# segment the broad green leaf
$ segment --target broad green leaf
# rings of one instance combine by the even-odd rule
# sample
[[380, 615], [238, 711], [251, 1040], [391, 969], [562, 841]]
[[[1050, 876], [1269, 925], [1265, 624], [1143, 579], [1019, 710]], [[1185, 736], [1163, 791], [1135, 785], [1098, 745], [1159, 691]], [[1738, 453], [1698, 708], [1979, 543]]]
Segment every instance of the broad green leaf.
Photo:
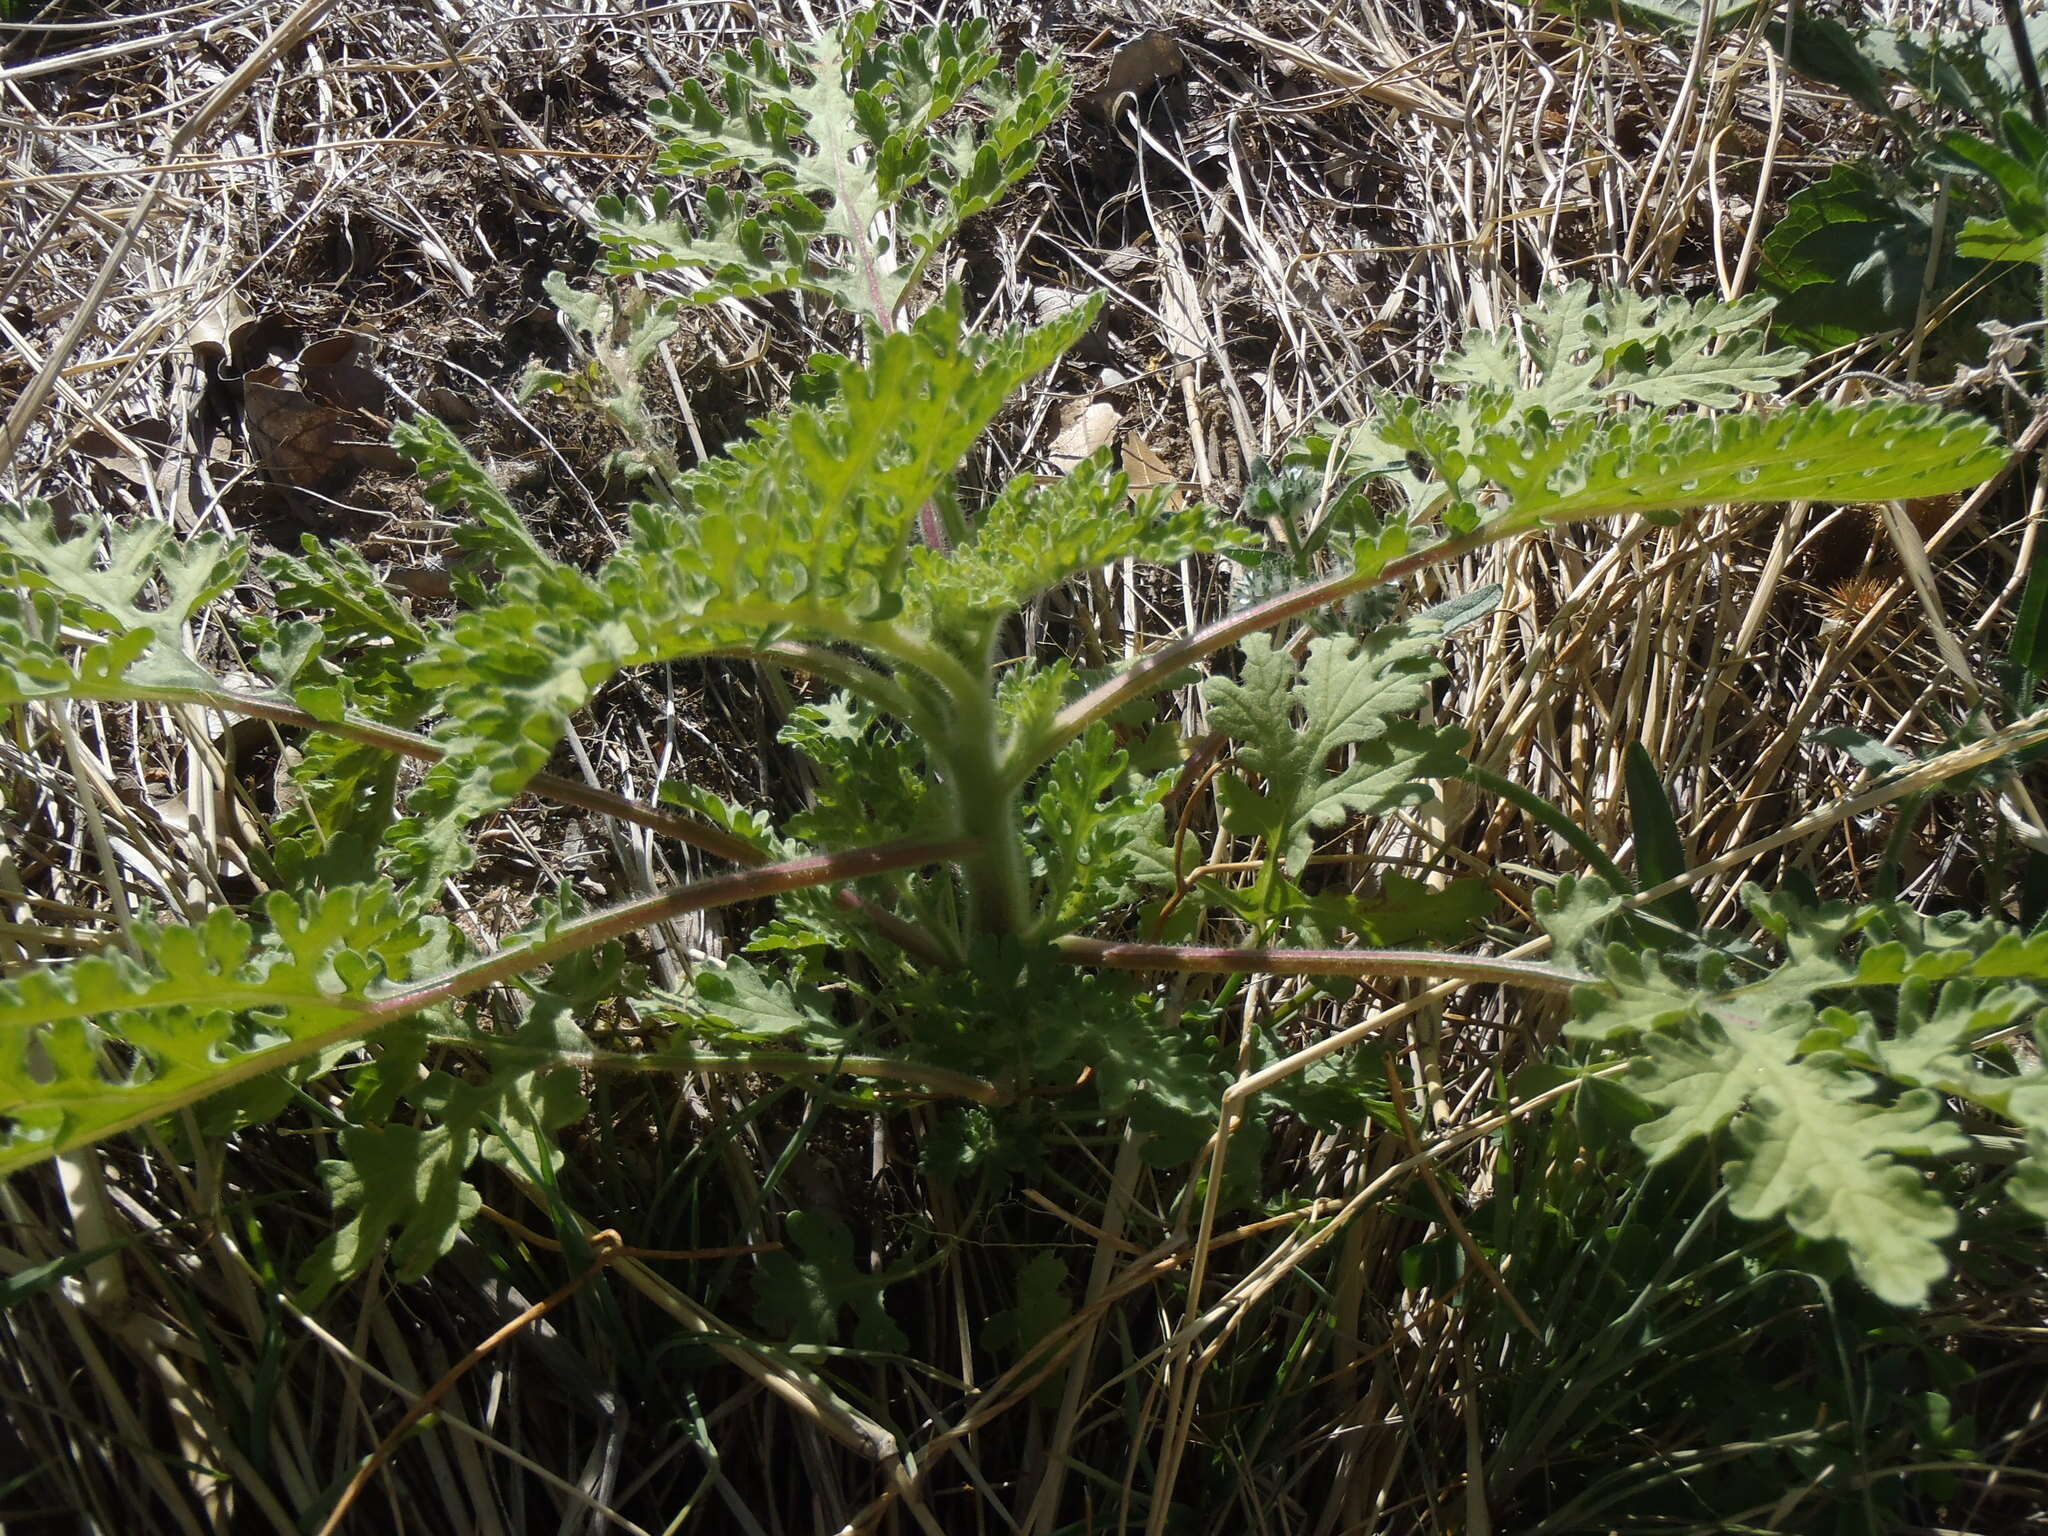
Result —
[[1966, 221], [1957, 237], [1956, 248], [1959, 255], [1977, 260], [2038, 265], [2048, 247], [2048, 232], [2022, 233], [2010, 219], [1973, 217]]
[[839, 1220], [802, 1210], [791, 1212], [785, 1223], [790, 1239], [790, 1249], [762, 1255], [755, 1283], [754, 1317], [765, 1327], [802, 1344], [835, 1345], [840, 1338], [842, 1313], [851, 1308], [855, 1317], [853, 1344], [856, 1349], [894, 1353], [905, 1351], [910, 1343], [882, 1306], [884, 1280], [863, 1272], [856, 1261], [852, 1235]]
[[1929, 210], [1922, 199], [1879, 179], [1862, 164], [1837, 163], [1820, 182], [1796, 192], [1761, 244], [1763, 282], [1779, 296], [1778, 319], [1789, 335], [1816, 347], [1834, 347], [1911, 324], [1921, 299], [1933, 234]]
[[1867, 110], [1880, 115], [1890, 115], [1891, 109], [1879, 59], [1868, 45], [1865, 34], [1834, 18], [1801, 7], [1784, 21], [1774, 23], [1765, 30], [1786, 63], [1808, 77], [1839, 88]]
[[1995, 189], [2008, 222], [2018, 230], [2036, 236], [2048, 229], [2048, 191], [2040, 171], [2041, 147], [2034, 141], [2038, 132], [2027, 119], [2016, 113], [2002, 114], [1998, 142], [1961, 129], [1942, 135], [1936, 160], [1943, 168], [1988, 179]]
[[[1544, 0], [1540, 8], [1547, 12], [1592, 21], [1620, 20], [1630, 26], [1687, 40], [1695, 37], [1706, 18], [1706, 8], [1696, 0]], [[1717, 37], [1752, 14], [1760, 0], [1733, 0], [1715, 7], [1713, 31]]]
[[[1984, 920], [1930, 919], [1885, 905], [1814, 907], [1749, 891], [1749, 908], [1784, 955], [1767, 976], [1728, 986], [1723, 963], [1703, 964], [1692, 981], [1675, 974], [1655, 957], [1621, 945], [1579, 954], [1598, 980], [1577, 990], [1571, 1035], [1633, 1048], [1628, 1087], [1654, 1112], [1632, 1134], [1654, 1163], [1701, 1141], [1724, 1140], [1733, 1154], [1722, 1167], [1733, 1212], [1751, 1220], [1780, 1220], [1804, 1237], [1841, 1243], [1859, 1279], [1880, 1297], [1903, 1306], [1921, 1306], [1948, 1269], [1942, 1242], [1956, 1227], [1957, 1216], [1917, 1162], [1966, 1155], [1973, 1147], [1943, 1103], [1959, 1097], [2032, 1133], [2048, 1119], [2048, 1073], [2014, 1071], [2010, 1054], [1986, 1049], [2042, 1006], [2048, 946]], [[1881, 1012], [1815, 1007], [1816, 1000], [1851, 989]], [[2027, 1199], [2030, 1174], [2011, 1185], [2015, 1198]]]

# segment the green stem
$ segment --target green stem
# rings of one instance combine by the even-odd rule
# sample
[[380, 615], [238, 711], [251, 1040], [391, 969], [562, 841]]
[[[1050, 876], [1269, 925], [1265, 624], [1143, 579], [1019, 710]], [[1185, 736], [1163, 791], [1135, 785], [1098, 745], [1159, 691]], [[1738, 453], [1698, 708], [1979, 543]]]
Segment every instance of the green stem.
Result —
[[907, 720], [916, 709], [908, 693], [888, 676], [853, 657], [820, 645], [784, 640], [758, 648], [740, 648], [712, 654], [771, 663], [797, 673], [817, 677], [875, 706], [879, 711]]
[[1031, 903], [1022, 836], [1017, 820], [1015, 787], [1006, 782], [999, 758], [999, 737], [992, 693], [985, 691], [955, 698], [956, 713], [945, 736], [929, 738], [942, 760], [952, 796], [959, 835], [977, 846], [978, 854], [966, 867], [973, 909], [983, 930], [998, 934], [1015, 934], [1024, 928]]
[[1636, 889], [1637, 882], [1629, 878], [1599, 846], [1597, 842], [1558, 808], [1532, 791], [1510, 779], [1468, 761], [1460, 776], [1484, 790], [1509, 801], [1559, 836], [1595, 870], [1612, 884], [1618, 894]]

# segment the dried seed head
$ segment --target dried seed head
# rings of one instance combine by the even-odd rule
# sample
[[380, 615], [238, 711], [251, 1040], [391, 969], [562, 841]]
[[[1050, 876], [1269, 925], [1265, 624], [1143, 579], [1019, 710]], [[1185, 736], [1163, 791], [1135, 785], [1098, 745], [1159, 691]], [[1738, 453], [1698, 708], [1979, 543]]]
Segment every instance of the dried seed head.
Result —
[[1819, 605], [1823, 620], [1823, 630], [1854, 626], [1882, 603], [1894, 587], [1894, 579], [1882, 574], [1865, 572], [1844, 577], [1819, 590]]

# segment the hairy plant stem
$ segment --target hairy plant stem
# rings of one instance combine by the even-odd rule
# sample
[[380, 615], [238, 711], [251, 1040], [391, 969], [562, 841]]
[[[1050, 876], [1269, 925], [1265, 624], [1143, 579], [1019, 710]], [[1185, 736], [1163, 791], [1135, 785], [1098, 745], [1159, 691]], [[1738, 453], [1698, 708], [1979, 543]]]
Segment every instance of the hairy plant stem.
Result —
[[1066, 743], [1119, 709], [1160, 689], [1179, 671], [1249, 636], [1371, 589], [1375, 586], [1401, 580], [1428, 567], [1474, 552], [1515, 531], [1494, 526], [1446, 539], [1368, 571], [1353, 571], [1284, 593], [1224, 617], [1154, 649], [1124, 671], [1061, 710], [1036, 738], [1019, 744], [1004, 765], [1007, 780], [1018, 785]]
[[953, 700], [958, 711], [945, 736], [935, 738], [954, 800], [956, 823], [961, 837], [977, 846], [976, 856], [964, 866], [973, 913], [983, 931], [1003, 935], [1018, 933], [1026, 924], [1030, 906], [1030, 889], [1016, 807], [1016, 787], [1005, 782], [999, 760], [999, 733], [992, 693], [986, 690]]
[[808, 857], [719, 876], [617, 906], [560, 927], [414, 987], [379, 996], [366, 1012], [380, 1022], [444, 1002], [640, 930], [694, 911], [966, 857], [977, 851], [967, 840], [904, 842]]
[[[312, 714], [280, 696], [251, 694], [227, 689], [149, 689], [146, 702], [187, 703], [331, 735], [426, 762], [441, 761], [446, 749], [421, 734], [359, 718], [330, 719]], [[770, 856], [706, 820], [644, 804], [590, 785], [543, 771], [527, 781], [527, 790], [555, 801], [637, 825], [718, 858], [749, 867], [767, 865]], [[950, 964], [949, 952], [923, 929], [865, 900], [849, 888], [835, 891], [832, 899], [842, 908], [860, 913], [895, 945], [929, 964]], [[808, 654], [823, 648], [771, 646], [771, 658], [796, 649]]]
[[1555, 966], [1511, 959], [1425, 951], [1360, 949], [1328, 950], [1174, 946], [1114, 942], [1067, 936], [1053, 942], [1057, 954], [1068, 963], [1124, 970], [1237, 975], [1255, 974], [1374, 978], [1450, 979], [1477, 984], [1496, 984], [1550, 992], [1565, 992], [1592, 979]]
[[[445, 747], [416, 732], [359, 717], [332, 718], [313, 714], [279, 695], [247, 693], [229, 689], [149, 689], [144, 702], [185, 703], [330, 735], [424, 762], [439, 762], [446, 754]], [[527, 790], [555, 801], [636, 824], [718, 858], [749, 865], [765, 862], [758, 850], [706, 820], [649, 806], [599, 788], [543, 771], [528, 780]], [[131, 690], [125, 697], [137, 697], [139, 691]]]
[[[502, 1059], [528, 1058], [539, 1064], [584, 1071], [691, 1072], [808, 1077], [854, 1076], [898, 1083], [991, 1106], [1008, 1103], [1015, 1096], [983, 1078], [938, 1066], [886, 1056], [832, 1055], [786, 1050], [755, 1050], [724, 1052], [671, 1047], [644, 1054], [627, 1051], [560, 1052], [527, 1047], [494, 1038], [488, 1042], [493, 1056]], [[432, 1037], [437, 1044], [473, 1049], [479, 1042], [470, 1036], [444, 1035]]]

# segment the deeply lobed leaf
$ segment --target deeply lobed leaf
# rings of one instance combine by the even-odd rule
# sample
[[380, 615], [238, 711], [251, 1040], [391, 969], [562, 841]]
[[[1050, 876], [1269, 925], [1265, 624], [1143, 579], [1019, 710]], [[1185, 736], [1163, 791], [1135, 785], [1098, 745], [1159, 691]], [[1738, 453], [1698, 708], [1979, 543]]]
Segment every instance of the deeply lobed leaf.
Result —
[[1974, 486], [1996, 472], [2006, 456], [1991, 428], [1971, 418], [1924, 405], [1896, 402], [1847, 407], [1818, 403], [1774, 412], [1680, 417], [1645, 409], [1554, 423], [1539, 415], [1517, 421], [1507, 396], [1484, 393], [1467, 403], [1434, 407], [1408, 401], [1388, 413], [1377, 428], [1395, 446], [1425, 455], [1454, 492], [1444, 520], [1457, 532], [1486, 527], [1499, 536], [1552, 523], [1611, 516], [1668, 514], [1717, 504], [1808, 499], [1850, 503], [1932, 495]]
[[1598, 410], [1626, 400], [1649, 407], [1733, 406], [1745, 395], [1770, 392], [1806, 364], [1806, 354], [1796, 349], [1765, 350], [1765, 324], [1774, 301], [1757, 297], [1729, 303], [1712, 298], [1645, 297], [1623, 288], [1598, 293], [1583, 281], [1546, 292], [1507, 327], [1468, 333], [1459, 349], [1437, 366], [1438, 380], [1470, 389], [1495, 389], [1513, 394], [1516, 413], [1552, 419]]
[[404, 975], [408, 957], [427, 941], [424, 925], [384, 887], [334, 890], [303, 905], [274, 892], [266, 904], [270, 930], [259, 936], [229, 909], [217, 910], [198, 926], [137, 929], [138, 954], [112, 952], [0, 982], [0, 1173], [92, 1140], [198, 1099], [220, 1085], [226, 1068], [248, 1069], [271, 1057], [285, 1063], [304, 1053], [305, 1042], [347, 1027], [386, 978]]
[[214, 683], [210, 674], [184, 650], [183, 629], [200, 609], [236, 584], [247, 562], [246, 545], [208, 533], [179, 542], [167, 524], [149, 520], [124, 528], [99, 519], [69, 538], [58, 532], [49, 505], [33, 501], [25, 506], [0, 502], [0, 706], [52, 695], [112, 699], [147, 697], [152, 690], [206, 688]]
[[[926, 504], [951, 497], [954, 468], [1021, 383], [1050, 366], [1090, 323], [1091, 308], [1036, 329], [970, 337], [955, 295], [903, 331], [874, 337], [867, 365], [840, 369], [833, 398], [757, 424], [760, 435], [677, 480], [678, 503], [638, 507], [633, 539], [592, 577], [549, 563], [514, 568], [489, 607], [462, 616], [417, 669], [422, 680], [443, 690], [445, 756], [415, 793], [410, 870], [416, 880], [435, 881], [468, 861], [461, 828], [514, 796], [550, 755], [570, 716], [618, 669], [726, 650], [753, 650], [787, 637], [818, 643], [855, 641], [884, 657], [917, 659], [926, 642], [900, 621], [913, 527]], [[1029, 545], [1015, 551], [991, 549], [978, 567], [987, 582], [1019, 586], [1000, 561], [1030, 558]]]
[[[878, 12], [858, 13], [819, 40], [789, 42], [780, 57], [762, 41], [718, 57], [714, 85], [691, 82], [649, 110], [663, 141], [655, 169], [670, 176], [739, 175], [738, 187], [709, 186], [694, 217], [669, 187], [632, 201], [601, 199], [597, 233], [610, 249], [613, 271], [690, 271], [697, 303], [794, 289], [821, 294], [847, 309], [881, 320], [899, 311], [925, 260], [1036, 163], [1038, 137], [1064, 106], [1068, 94], [1057, 73], [1027, 54], [1007, 76], [999, 67], [984, 20], [918, 29], [888, 42], [877, 42]], [[939, 121], [963, 104], [976, 108], [975, 121], [943, 133]]]
[[[1314, 831], [1335, 827], [1354, 815], [1374, 815], [1431, 797], [1426, 780], [1456, 774], [1463, 732], [1420, 728], [1406, 720], [1427, 699], [1429, 683], [1440, 670], [1435, 658], [1439, 626], [1415, 623], [1386, 626], [1361, 640], [1333, 635], [1312, 640], [1303, 667], [1263, 634], [1247, 639], [1239, 678], [1212, 677], [1203, 688], [1213, 725], [1237, 741], [1235, 761], [1261, 781], [1232, 777], [1220, 787], [1227, 823], [1240, 835], [1261, 837], [1290, 871], [1299, 872], [1312, 852]], [[1331, 757], [1344, 749], [1349, 761], [1328, 772]]]
[[1113, 469], [1107, 449], [1078, 463], [1070, 473], [1044, 486], [1027, 476], [1016, 477], [981, 514], [970, 537], [950, 553], [917, 550], [909, 589], [918, 614], [934, 629], [1007, 615], [1026, 601], [1072, 577], [1125, 560], [1166, 566], [1193, 554], [1243, 546], [1244, 536], [1217, 525], [1208, 510], [1196, 506], [1168, 513], [1157, 495], [1131, 497], [1127, 477]]
[[[1779, 1219], [1807, 1238], [1840, 1243], [1867, 1288], [1895, 1305], [1920, 1306], [1949, 1268], [1941, 1243], [1956, 1229], [1957, 1215], [1914, 1160], [1960, 1156], [1972, 1146], [1943, 1106], [1943, 1095], [1961, 1097], [2036, 1134], [2048, 1116], [2048, 1073], [2019, 1073], [1982, 1055], [1984, 1047], [2048, 999], [2048, 972], [2035, 971], [2030, 986], [2004, 985], [1964, 975], [1979, 958], [2001, 947], [2016, 959], [2033, 945], [2016, 934], [1996, 939], [1978, 922], [1963, 933], [1881, 905], [1810, 908], [1750, 892], [1751, 907], [1786, 951], [1782, 962], [1762, 978], [1729, 985], [1720, 965], [1687, 982], [1667, 972], [1654, 957], [1621, 945], [1590, 950], [1580, 938], [1612, 908], [1597, 881], [1583, 881], [1546, 915], [1561, 946], [1570, 944], [1600, 979], [1576, 992], [1573, 1036], [1636, 1048], [1627, 1084], [1654, 1112], [1633, 1137], [1655, 1163], [1696, 1143], [1726, 1137], [1735, 1151], [1722, 1168], [1734, 1213], [1755, 1220]], [[1851, 988], [1885, 1013], [1814, 1006], [1817, 999]], [[2009, 1181], [2010, 1193], [2024, 1203], [2033, 1187], [2031, 1173]]]

